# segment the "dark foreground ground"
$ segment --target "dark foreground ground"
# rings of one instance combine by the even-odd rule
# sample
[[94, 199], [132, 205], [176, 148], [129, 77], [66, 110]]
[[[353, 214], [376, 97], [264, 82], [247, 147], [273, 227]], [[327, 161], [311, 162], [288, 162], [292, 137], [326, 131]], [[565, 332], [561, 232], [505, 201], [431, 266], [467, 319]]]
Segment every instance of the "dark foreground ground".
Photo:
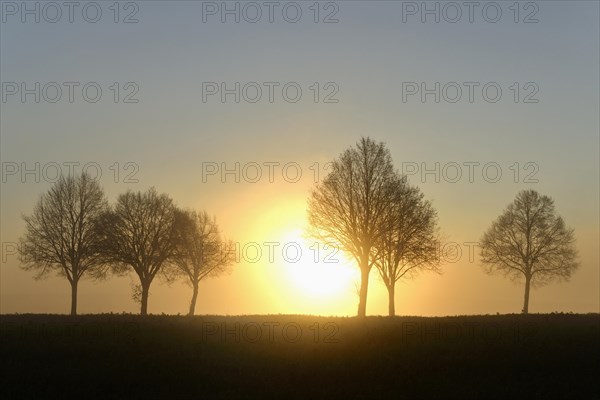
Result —
[[600, 315], [550, 314], [542, 315], [465, 316], [437, 318], [403, 317], [369, 317], [365, 319], [298, 316], [255, 316], [233, 317], [206, 316], [190, 318], [175, 316], [90, 315], [73, 318], [53, 315], [4, 315], [0, 317], [0, 398], [103, 398], [107, 399], [158, 398], [228, 399], [232, 398], [337, 399], [473, 399], [596, 399], [600, 398]]

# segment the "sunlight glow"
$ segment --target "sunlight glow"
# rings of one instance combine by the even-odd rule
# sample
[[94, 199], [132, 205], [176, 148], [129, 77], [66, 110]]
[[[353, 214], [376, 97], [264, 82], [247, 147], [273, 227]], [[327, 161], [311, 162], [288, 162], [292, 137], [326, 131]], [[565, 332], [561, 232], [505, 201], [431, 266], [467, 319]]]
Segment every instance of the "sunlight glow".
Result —
[[[334, 248], [303, 237], [302, 230], [296, 229], [286, 233], [282, 239], [282, 244], [289, 244], [285, 264], [286, 271], [291, 285], [302, 295], [317, 298], [331, 298], [343, 295], [354, 290], [355, 282], [357, 282], [358, 276], [356, 269], [352, 266], [352, 262], [340, 251]], [[297, 256], [299, 248], [302, 256]]]

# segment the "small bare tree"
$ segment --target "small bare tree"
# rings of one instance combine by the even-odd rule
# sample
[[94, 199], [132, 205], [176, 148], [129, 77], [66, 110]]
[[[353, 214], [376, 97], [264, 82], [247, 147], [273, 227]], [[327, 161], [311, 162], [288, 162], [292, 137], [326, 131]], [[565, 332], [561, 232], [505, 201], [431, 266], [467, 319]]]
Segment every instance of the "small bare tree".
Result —
[[129, 191], [119, 196], [116, 203], [111, 210], [102, 216], [100, 225], [101, 237], [101, 249], [106, 261], [112, 264], [113, 271], [118, 274], [125, 274], [132, 269], [138, 275], [140, 282], [140, 291], [141, 315], [147, 315], [148, 298], [151, 283], [164, 266], [173, 260], [176, 244], [175, 236], [176, 214], [176, 209], [171, 198], [165, 194], [159, 194], [152, 188], [144, 192], [135, 192]]
[[26, 226], [26, 232], [20, 241], [20, 254], [24, 269], [37, 271], [36, 279], [47, 276], [51, 271], [67, 278], [71, 287], [71, 315], [77, 315], [77, 293], [79, 280], [85, 275], [98, 279], [105, 275], [102, 258], [98, 250], [96, 225], [99, 217], [107, 209], [108, 205], [101, 186], [88, 175], [84, 173], [76, 177], [70, 176], [62, 177], [44, 194], [40, 197], [31, 216], [23, 216]]
[[440, 242], [437, 226], [437, 214], [431, 203], [425, 199], [423, 194], [416, 186], [410, 186], [405, 176], [397, 176], [394, 185], [395, 189], [393, 198], [390, 202], [387, 209], [387, 218], [391, 225], [391, 229], [387, 230], [379, 239], [373, 249], [376, 268], [388, 291], [389, 299], [389, 316], [395, 316], [395, 288], [396, 282], [403, 278], [414, 278], [419, 272], [426, 271], [441, 272], [439, 268], [440, 260], [438, 253]]
[[555, 214], [554, 202], [550, 197], [541, 195], [533, 190], [524, 190], [517, 194], [515, 199], [490, 227], [481, 240], [481, 259], [487, 273], [500, 272], [515, 281], [524, 276], [525, 286], [523, 313], [528, 313], [529, 307], [530, 286], [536, 287], [546, 284], [555, 279], [568, 280], [573, 272], [578, 268], [577, 255], [573, 230], [566, 227], [563, 219]]
[[210, 217], [206, 212], [184, 211], [177, 211], [176, 250], [170, 270], [174, 276], [184, 278], [186, 282], [192, 286], [193, 291], [188, 314], [193, 317], [198, 295], [200, 281], [208, 277], [213, 277], [225, 272], [234, 261], [234, 255], [229, 249], [233, 247], [232, 243], [223, 240], [220, 233], [215, 219]]
[[373, 247], [389, 229], [386, 219], [386, 209], [392, 197], [393, 189], [391, 183], [395, 174], [390, 153], [383, 143], [377, 143], [369, 138], [362, 138], [355, 147], [349, 148], [337, 159], [333, 161], [331, 171], [313, 190], [309, 199], [308, 215], [312, 236], [326, 243], [333, 243], [348, 254], [354, 257], [361, 272], [361, 283], [358, 310], [358, 317], [366, 316], [366, 308], [369, 274], [375, 261], [371, 256]]

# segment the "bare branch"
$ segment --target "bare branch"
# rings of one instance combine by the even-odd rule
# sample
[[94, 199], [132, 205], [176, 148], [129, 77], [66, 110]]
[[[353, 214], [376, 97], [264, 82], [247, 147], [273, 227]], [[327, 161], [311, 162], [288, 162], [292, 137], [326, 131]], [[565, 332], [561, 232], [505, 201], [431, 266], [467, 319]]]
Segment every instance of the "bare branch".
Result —
[[547, 196], [542, 196], [533, 190], [526, 190], [517, 194], [515, 199], [498, 218], [483, 236], [481, 243], [481, 260], [488, 273], [502, 273], [515, 281], [524, 276], [526, 286], [524, 312], [528, 311], [529, 286], [542, 286], [554, 280], [568, 280], [572, 273], [578, 268], [577, 255], [573, 230], [566, 227], [561, 217], [556, 215], [552, 199]]
[[84, 173], [77, 177], [61, 177], [39, 200], [30, 216], [23, 216], [26, 226], [26, 231], [20, 242], [20, 251], [24, 269], [36, 271], [36, 279], [42, 278], [53, 272], [65, 277], [74, 288], [72, 298], [72, 314], [76, 313], [76, 286], [80, 279], [85, 275], [98, 279], [103, 277], [104, 262], [98, 246], [97, 225], [100, 217], [108, 207], [103, 191], [99, 184]]

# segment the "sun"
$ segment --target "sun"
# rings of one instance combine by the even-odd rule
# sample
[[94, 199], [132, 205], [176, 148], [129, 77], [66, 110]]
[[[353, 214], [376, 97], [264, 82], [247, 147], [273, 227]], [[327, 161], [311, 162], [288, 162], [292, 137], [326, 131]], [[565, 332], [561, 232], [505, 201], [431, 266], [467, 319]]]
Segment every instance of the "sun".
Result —
[[263, 254], [267, 263], [263, 266], [269, 269], [269, 279], [261, 280], [265, 293], [272, 293], [278, 301], [276, 306], [284, 310], [300, 313], [314, 313], [347, 314], [355, 307], [354, 303], [357, 298], [357, 290], [360, 280], [360, 274], [355, 261], [336, 248], [305, 237], [308, 226], [306, 215], [306, 199], [302, 197], [292, 197], [282, 192], [269, 193], [257, 214], [261, 218], [252, 224], [254, 228], [246, 233], [252, 242], [269, 243], [269, 249], [264, 248]]
[[295, 229], [286, 233], [283, 237], [282, 245], [284, 262], [287, 276], [292, 287], [302, 295], [319, 299], [338, 297], [353, 290], [358, 277], [356, 271], [352, 266], [352, 262], [335, 246], [319, 243], [304, 237], [301, 229]]

